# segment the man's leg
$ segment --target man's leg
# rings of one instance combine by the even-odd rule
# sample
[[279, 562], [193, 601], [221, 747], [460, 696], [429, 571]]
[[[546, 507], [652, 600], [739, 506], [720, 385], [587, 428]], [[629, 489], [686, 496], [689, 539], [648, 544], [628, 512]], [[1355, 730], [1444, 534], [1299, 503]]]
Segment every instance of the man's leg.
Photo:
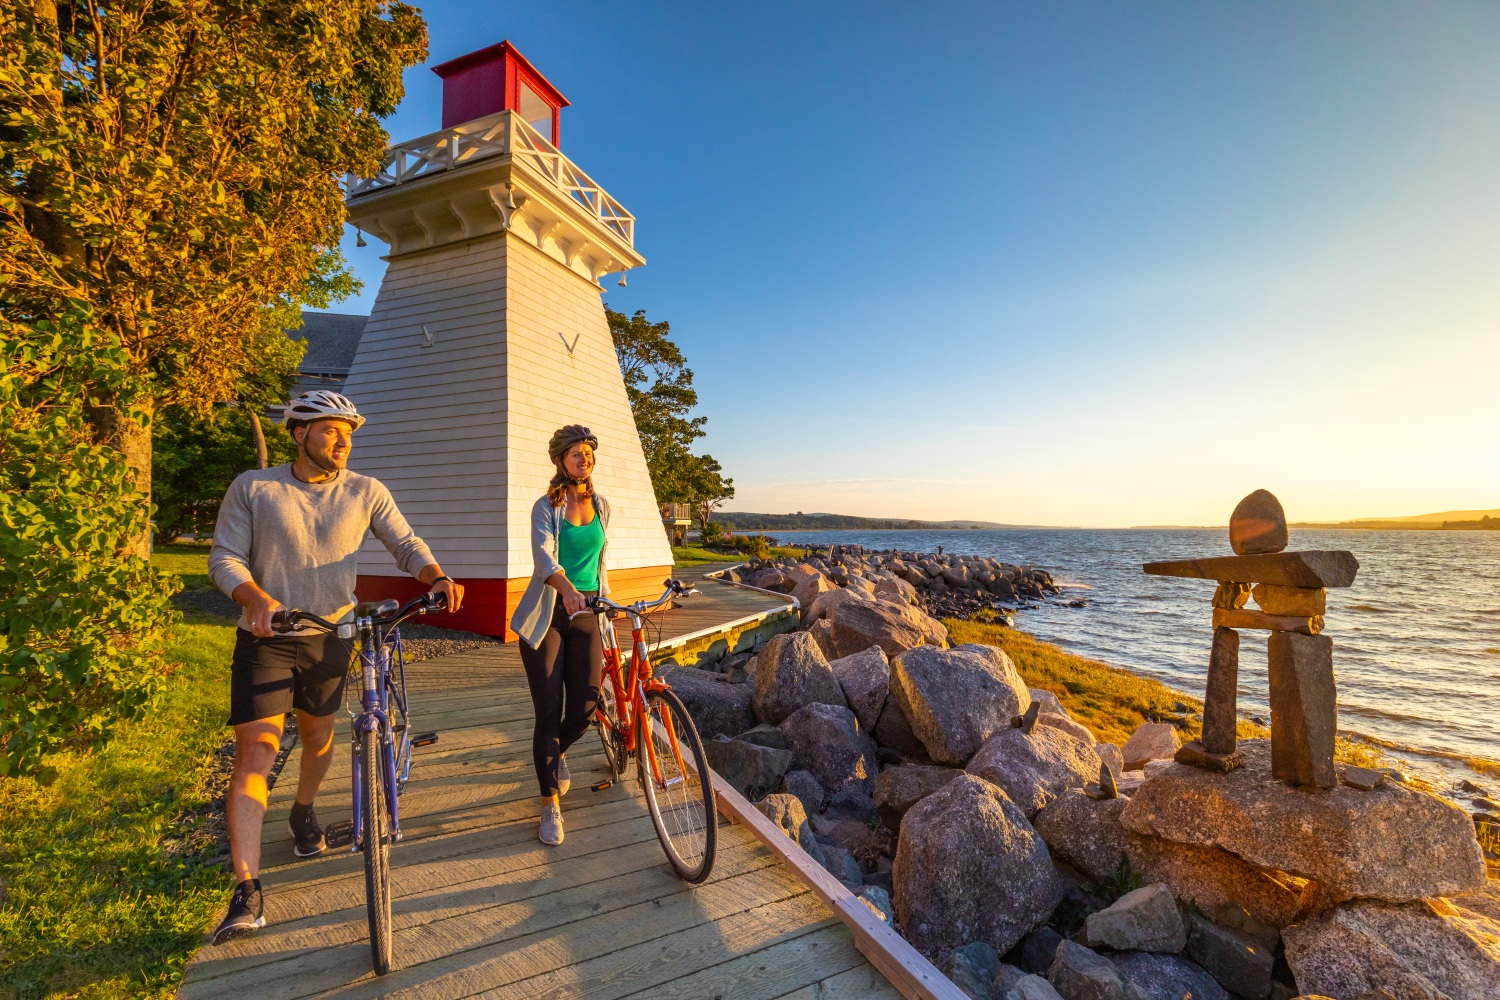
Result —
[[298, 785], [295, 799], [297, 803], [306, 806], [312, 805], [315, 797], [327, 773], [334, 757], [333, 746], [336, 715], [314, 716], [298, 708], [296, 715], [299, 738], [301, 745]]
[[236, 756], [226, 803], [231, 853], [236, 883], [257, 878], [261, 853], [261, 840], [268, 793], [268, 778], [280, 748], [284, 718], [278, 716], [235, 725]]

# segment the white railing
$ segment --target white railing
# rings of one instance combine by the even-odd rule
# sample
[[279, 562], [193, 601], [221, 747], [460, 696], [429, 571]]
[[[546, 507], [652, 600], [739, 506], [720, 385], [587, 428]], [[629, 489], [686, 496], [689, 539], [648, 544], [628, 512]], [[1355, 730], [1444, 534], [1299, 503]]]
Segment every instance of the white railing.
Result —
[[504, 111], [387, 148], [386, 158], [373, 178], [346, 177], [346, 191], [349, 199], [482, 160], [508, 154], [522, 161], [552, 182], [602, 224], [633, 246], [634, 216], [514, 112]]

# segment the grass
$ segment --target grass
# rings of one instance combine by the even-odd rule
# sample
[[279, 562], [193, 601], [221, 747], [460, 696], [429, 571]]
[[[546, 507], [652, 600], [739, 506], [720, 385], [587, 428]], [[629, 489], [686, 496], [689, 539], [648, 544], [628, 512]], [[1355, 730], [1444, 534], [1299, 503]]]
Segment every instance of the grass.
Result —
[[[715, 563], [724, 564], [746, 562], [752, 557], [742, 553], [715, 552], [695, 545], [681, 545], [672, 548], [675, 566], [688, 567]], [[801, 559], [806, 553], [806, 549], [786, 547], [771, 547], [770, 558], [792, 557]]]
[[208, 542], [180, 542], [156, 546], [152, 556], [152, 565], [158, 569], [181, 577], [184, 590], [201, 590], [213, 588], [207, 569]]
[[[56, 782], [45, 788], [24, 779], [0, 780], [0, 998], [76, 998], [167, 997], [175, 992], [184, 966], [225, 899], [229, 884], [220, 852], [217, 795], [222, 794], [216, 753], [227, 738], [228, 666], [233, 643], [233, 625], [196, 614], [174, 628], [168, 655], [174, 666], [161, 706], [147, 719], [125, 726], [108, 748], [92, 753], [64, 753], [50, 761], [59, 770]], [[152, 557], [157, 565], [206, 582], [206, 547], [172, 546]]]

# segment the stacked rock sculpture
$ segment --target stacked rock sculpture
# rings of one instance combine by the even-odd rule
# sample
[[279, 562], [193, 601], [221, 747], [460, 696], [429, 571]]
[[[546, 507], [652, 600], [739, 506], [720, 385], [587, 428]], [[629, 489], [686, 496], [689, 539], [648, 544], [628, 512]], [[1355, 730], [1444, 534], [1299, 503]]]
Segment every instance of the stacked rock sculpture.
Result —
[[[1176, 754], [1177, 762], [1227, 773], [1242, 763], [1236, 745], [1239, 631], [1243, 629], [1269, 629], [1268, 664], [1270, 685], [1273, 776], [1294, 786], [1332, 788], [1339, 782], [1333, 759], [1337, 709], [1331, 638], [1323, 634], [1326, 588], [1351, 586], [1359, 565], [1353, 554], [1346, 551], [1287, 552], [1287, 520], [1276, 496], [1259, 489], [1239, 502], [1231, 517], [1229, 531], [1234, 556], [1150, 563], [1142, 567], [1147, 574], [1213, 580], [1218, 583], [1212, 602], [1213, 635], [1204, 704], [1202, 739], [1185, 744]], [[1259, 610], [1245, 607], [1252, 597]]]

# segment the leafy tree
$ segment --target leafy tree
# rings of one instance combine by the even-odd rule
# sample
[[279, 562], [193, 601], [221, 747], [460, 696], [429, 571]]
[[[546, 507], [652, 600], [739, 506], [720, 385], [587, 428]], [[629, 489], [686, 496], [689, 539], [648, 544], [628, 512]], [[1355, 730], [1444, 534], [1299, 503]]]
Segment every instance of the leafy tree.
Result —
[[[150, 495], [150, 422], [157, 407], [170, 404], [199, 409], [233, 398], [245, 374], [296, 363], [280, 333], [302, 304], [323, 305], [353, 288], [336, 248], [344, 219], [340, 181], [345, 172], [373, 173], [388, 139], [378, 120], [393, 111], [402, 94], [401, 70], [426, 56], [426, 28], [415, 8], [389, 0], [259, 0], [118, 0], [36, 0], [0, 10], [0, 310], [23, 328], [66, 319], [72, 299], [91, 302], [98, 327], [123, 349], [141, 390], [129, 400], [96, 393], [86, 413], [95, 441], [121, 450], [142, 493]], [[144, 531], [134, 541], [145, 555]]]
[[[153, 486], [156, 511], [154, 522], [158, 542], [168, 543], [185, 533], [202, 534], [212, 530], [224, 494], [237, 474], [260, 465], [251, 424], [256, 412], [247, 405], [216, 407], [208, 416], [176, 407], [160, 413], [153, 426]], [[270, 427], [264, 432], [268, 464], [283, 464], [296, 458], [295, 443], [282, 427]]]
[[372, 172], [387, 141], [378, 120], [400, 101], [402, 69], [425, 56], [425, 28], [416, 9], [390, 0], [118, 0], [33, 0], [0, 8], [0, 468], [0, 775], [47, 774], [44, 756], [62, 746], [94, 744], [150, 706], [166, 668], [156, 650], [161, 629], [172, 620], [166, 581], [147, 564], [152, 419], [164, 405], [199, 411], [235, 398], [257, 375], [289, 376], [301, 353], [282, 333], [303, 305], [325, 305], [354, 287], [336, 251], [344, 217], [340, 180], [345, 171]]
[[108, 738], [117, 722], [147, 710], [159, 693], [165, 670], [156, 653], [160, 629], [176, 617], [167, 598], [169, 581], [128, 549], [128, 540], [146, 527], [150, 504], [135, 488], [135, 477], [118, 451], [92, 442], [85, 411], [95, 400], [83, 386], [105, 391], [128, 408], [141, 390], [133, 364], [113, 336], [93, 322], [90, 304], [79, 301], [59, 323], [44, 320], [23, 329], [7, 323], [0, 346], [0, 526], [0, 777], [34, 775], [46, 783], [53, 775], [44, 757], [68, 745], [88, 745]]
[[658, 503], [691, 503], [700, 522], [706, 523], [715, 509], [734, 495], [732, 480], [723, 478], [721, 465], [709, 455], [694, 455], [690, 445], [706, 433], [703, 428], [707, 418], [688, 415], [699, 399], [692, 385], [693, 376], [679, 347], [670, 340], [670, 325], [666, 322], [651, 323], [642, 309], [632, 316], [606, 309], [609, 324]]

